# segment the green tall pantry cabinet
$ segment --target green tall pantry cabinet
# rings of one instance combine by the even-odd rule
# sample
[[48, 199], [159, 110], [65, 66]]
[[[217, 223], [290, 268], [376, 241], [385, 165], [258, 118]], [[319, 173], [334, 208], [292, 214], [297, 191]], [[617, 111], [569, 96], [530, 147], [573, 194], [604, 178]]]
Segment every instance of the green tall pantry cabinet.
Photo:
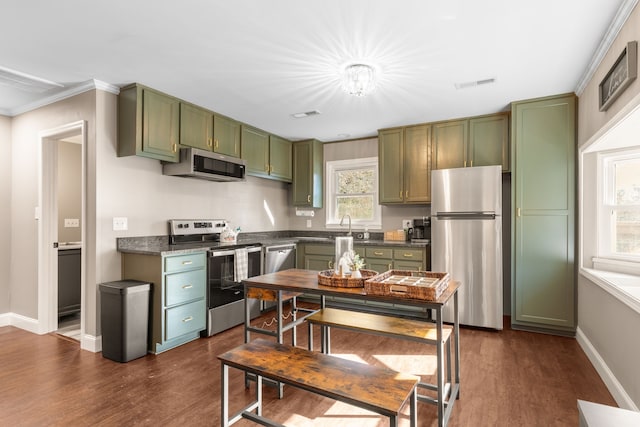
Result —
[[513, 261], [512, 324], [513, 328], [540, 330], [566, 335], [574, 335], [576, 326], [575, 303], [575, 167], [576, 145], [576, 97], [571, 94], [512, 103], [512, 211]]

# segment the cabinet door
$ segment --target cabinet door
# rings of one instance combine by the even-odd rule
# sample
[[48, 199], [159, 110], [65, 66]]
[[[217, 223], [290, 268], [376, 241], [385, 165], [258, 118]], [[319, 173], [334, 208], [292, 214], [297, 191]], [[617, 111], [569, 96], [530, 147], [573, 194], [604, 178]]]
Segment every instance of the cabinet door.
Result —
[[455, 121], [437, 123], [433, 125], [432, 149], [433, 153], [432, 158], [432, 169], [441, 169], [466, 167], [465, 160], [467, 156], [466, 151], [468, 136], [468, 120], [459, 120]]
[[317, 140], [308, 140], [293, 143], [293, 176], [292, 181], [293, 205], [296, 206], [316, 208], [322, 208], [323, 204], [323, 179], [324, 175], [323, 150], [323, 146], [321, 142]]
[[334, 268], [333, 261], [333, 257], [324, 255], [305, 255], [304, 260], [304, 268], [309, 270], [313, 270], [320, 271]]
[[468, 162], [467, 166], [478, 166], [501, 165], [503, 172], [509, 171], [508, 128], [509, 127], [508, 114], [501, 114], [499, 115], [470, 119], [469, 124], [469, 147]]
[[378, 141], [379, 183], [379, 203], [402, 203], [404, 199], [403, 177], [404, 175], [404, 137], [402, 128], [398, 128], [380, 131]]
[[405, 203], [425, 203], [430, 202], [430, 189], [431, 185], [430, 180], [431, 165], [430, 158], [430, 126], [426, 125], [408, 127], [405, 129], [404, 140], [404, 199]]
[[246, 160], [246, 168], [247, 174], [262, 177], [268, 177], [269, 167], [269, 135], [266, 133], [257, 129], [246, 126], [242, 126], [241, 147], [242, 159]]
[[212, 151], [212, 136], [213, 128], [212, 115], [209, 111], [187, 103], [180, 103], [180, 144], [183, 145], [209, 151]]
[[294, 177], [293, 184], [293, 206], [311, 207], [313, 199], [313, 169], [311, 164], [312, 154], [312, 146], [311, 141], [296, 142], [293, 146], [293, 173]]
[[394, 264], [393, 265], [394, 269], [400, 270], [415, 271], [423, 271], [425, 270], [423, 262], [417, 261], [394, 260]]
[[241, 143], [240, 138], [240, 124], [233, 120], [221, 116], [215, 115], [213, 117], [213, 151], [230, 156], [236, 157], [240, 157], [240, 147]]
[[179, 135], [179, 118], [180, 104], [178, 100], [145, 88], [142, 92], [143, 102], [143, 112], [142, 151], [154, 155], [161, 160], [177, 161], [178, 156], [177, 151], [177, 146]]
[[515, 103], [512, 110], [514, 152], [512, 194], [514, 213], [514, 237], [513, 298], [514, 302], [512, 324], [522, 325], [569, 331], [575, 330], [574, 224], [575, 218], [575, 143], [576, 97], [567, 96]]
[[269, 155], [270, 163], [270, 176], [286, 181], [291, 182], [293, 174], [292, 171], [292, 143], [285, 139], [272, 135], [269, 137], [270, 143], [270, 157]]
[[366, 269], [374, 270], [379, 273], [383, 273], [387, 271], [392, 269], [393, 263], [391, 259], [372, 259], [366, 260]]

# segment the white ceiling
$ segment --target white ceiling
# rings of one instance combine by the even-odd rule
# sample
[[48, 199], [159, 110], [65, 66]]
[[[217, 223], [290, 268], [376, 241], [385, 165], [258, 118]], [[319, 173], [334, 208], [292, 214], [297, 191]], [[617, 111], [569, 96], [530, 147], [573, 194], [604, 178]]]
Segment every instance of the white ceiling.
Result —
[[[3, 0], [0, 9], [0, 66], [59, 83], [65, 86], [39, 94], [29, 93], [0, 84], [0, 113], [14, 115], [41, 99], [93, 79], [119, 86], [138, 82], [292, 140], [312, 138], [328, 141], [376, 135], [377, 129], [495, 112], [506, 109], [511, 101], [575, 91], [619, 9], [638, 0], [180, 0], [122, 0], [100, 1], [74, 0]], [[374, 64], [380, 80], [374, 93], [364, 97], [354, 97], [341, 91], [338, 72], [352, 61]], [[496, 83], [458, 90], [454, 84], [493, 78]], [[318, 109], [321, 115], [296, 120], [290, 114]]]

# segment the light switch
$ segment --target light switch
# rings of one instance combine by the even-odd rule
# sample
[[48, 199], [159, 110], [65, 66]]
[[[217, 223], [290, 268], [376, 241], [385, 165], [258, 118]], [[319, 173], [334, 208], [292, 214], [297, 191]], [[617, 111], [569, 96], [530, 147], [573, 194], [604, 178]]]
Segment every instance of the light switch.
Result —
[[113, 231], [121, 231], [128, 230], [128, 221], [127, 217], [114, 217], [113, 220]]
[[312, 226], [312, 221], [313, 220], [310, 219], [306, 220], [306, 224], [307, 228], [311, 228]]
[[64, 221], [64, 227], [67, 228], [75, 228], [79, 227], [79, 219], [75, 218], [76, 219], [69, 218], [65, 218]]

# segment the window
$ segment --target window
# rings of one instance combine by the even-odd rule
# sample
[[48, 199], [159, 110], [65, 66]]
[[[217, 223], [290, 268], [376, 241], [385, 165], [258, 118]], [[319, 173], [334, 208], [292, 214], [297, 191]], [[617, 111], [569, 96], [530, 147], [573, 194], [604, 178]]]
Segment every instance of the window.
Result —
[[640, 150], [635, 149], [622, 152], [600, 154], [600, 170], [602, 187], [600, 193], [599, 237], [598, 252], [600, 257], [640, 262]]
[[326, 175], [327, 179], [326, 204], [327, 208], [326, 217], [326, 227], [338, 227], [342, 218], [346, 215], [351, 216], [352, 225], [361, 228], [381, 228], [381, 209], [378, 203], [378, 162], [376, 157], [359, 159], [332, 161], [326, 162]]

